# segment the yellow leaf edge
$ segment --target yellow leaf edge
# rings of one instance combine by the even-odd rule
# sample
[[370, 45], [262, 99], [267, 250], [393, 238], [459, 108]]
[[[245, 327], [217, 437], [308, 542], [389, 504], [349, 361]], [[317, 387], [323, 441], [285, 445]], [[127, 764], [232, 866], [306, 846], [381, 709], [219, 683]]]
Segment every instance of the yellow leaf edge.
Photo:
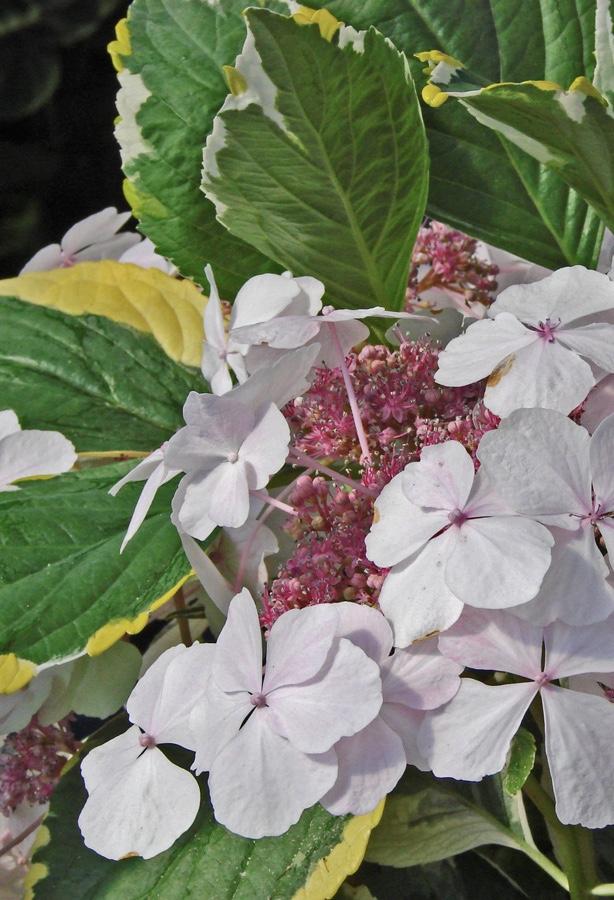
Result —
[[292, 900], [331, 900], [347, 877], [357, 871], [364, 858], [371, 832], [381, 820], [385, 805], [385, 798], [369, 813], [354, 817], [346, 824], [341, 840], [326, 857], [320, 859], [311, 872], [305, 884], [293, 895]]

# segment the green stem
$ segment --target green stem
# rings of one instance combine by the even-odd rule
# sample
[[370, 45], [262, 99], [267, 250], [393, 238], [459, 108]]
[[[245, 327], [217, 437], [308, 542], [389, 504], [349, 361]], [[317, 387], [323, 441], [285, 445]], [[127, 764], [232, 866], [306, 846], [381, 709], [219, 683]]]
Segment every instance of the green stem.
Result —
[[591, 835], [584, 829], [562, 825], [556, 815], [553, 800], [540, 784], [534, 775], [530, 775], [524, 785], [525, 792], [542, 815], [548, 826], [555, 851], [567, 876], [569, 885], [568, 889], [572, 900], [585, 900], [590, 894], [590, 887], [597, 881]]

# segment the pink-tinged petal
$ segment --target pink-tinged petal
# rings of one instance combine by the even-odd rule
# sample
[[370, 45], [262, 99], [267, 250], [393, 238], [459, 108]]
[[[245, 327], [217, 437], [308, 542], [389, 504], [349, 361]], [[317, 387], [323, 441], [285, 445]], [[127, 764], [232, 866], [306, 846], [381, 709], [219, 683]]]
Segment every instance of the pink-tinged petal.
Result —
[[610, 309], [614, 307], [614, 286], [605, 275], [579, 265], [560, 269], [540, 281], [531, 284], [513, 285], [501, 293], [491, 308], [491, 314], [497, 315], [504, 311], [512, 313], [522, 321], [536, 326], [547, 319], [568, 323], [582, 317]]
[[608, 375], [601, 379], [590, 392], [584, 404], [584, 410], [581, 417], [580, 422], [590, 433], [594, 432], [599, 424], [607, 417], [614, 414], [614, 375]]
[[[180, 516], [181, 510], [184, 503], [187, 487], [191, 482], [193, 476], [186, 476], [181, 480], [172, 500], [171, 507], [171, 522], [178, 531], [183, 544], [183, 537], [194, 538], [200, 541], [205, 540], [214, 531], [217, 526], [204, 512], [198, 513], [198, 517], [192, 522], [192, 526], [189, 536], [180, 522]], [[189, 559], [190, 557], [186, 550]]]
[[448, 631], [439, 637], [439, 648], [442, 654], [457, 663], [474, 669], [502, 671], [533, 679], [539, 678], [541, 671], [543, 629], [521, 620], [509, 612], [477, 609], [465, 606], [462, 616]]
[[601, 518], [598, 523], [600, 532], [606, 546], [609, 560], [614, 560], [614, 520], [610, 518]]
[[[282, 316], [293, 303], [302, 294], [301, 285], [294, 279], [274, 274], [264, 274], [250, 278], [240, 289], [233, 303], [231, 321], [231, 330], [266, 322], [275, 317]], [[310, 303], [309, 299], [303, 298], [296, 313], [308, 314]]]
[[453, 439], [441, 444], [424, 448], [419, 462], [407, 465], [401, 475], [404, 493], [411, 502], [417, 505], [447, 511], [460, 510], [464, 508], [472, 488], [475, 474], [473, 460], [463, 445]]
[[436, 639], [430, 639], [415, 644], [404, 650], [397, 649], [394, 654], [382, 662], [381, 669], [383, 700], [385, 704], [393, 703], [420, 710], [433, 709], [449, 701], [456, 693], [460, 686], [460, 676], [463, 666], [444, 656], [439, 652]]
[[[235, 529], [223, 529], [216, 547], [216, 557], [220, 571], [230, 584], [234, 584], [241, 570], [240, 587], [247, 587], [254, 596], [259, 596], [268, 580], [265, 558], [279, 551], [279, 544], [276, 536], [270, 528], [254, 518], [254, 498], [252, 494], [250, 505], [250, 517], [244, 525]], [[259, 505], [263, 502], [258, 500]]]
[[164, 460], [164, 452], [162, 448], [158, 448], [139, 462], [124, 476], [109, 489], [109, 494], [116, 496], [120, 489], [127, 484], [136, 481], [145, 480], [153, 474]]
[[392, 566], [405, 560], [425, 545], [428, 540], [449, 523], [448, 512], [436, 510], [422, 510], [408, 500], [403, 487], [404, 473], [400, 473], [385, 486], [375, 502], [374, 521], [366, 538], [366, 553], [368, 558], [380, 566]]
[[228, 692], [246, 691], [258, 694], [262, 688], [262, 636], [256, 606], [248, 590], [244, 589], [234, 597], [230, 604], [227, 620], [216, 644], [216, 654], [213, 666], [213, 678], [217, 686], [222, 690]]
[[164, 257], [156, 252], [155, 246], [150, 239], [145, 238], [123, 252], [118, 261], [124, 263], [131, 263], [141, 268], [153, 268], [158, 269], [166, 274], [173, 276], [178, 272], [172, 263]]
[[98, 242], [73, 254], [74, 259], [76, 263], [109, 259], [119, 260], [126, 252], [137, 245], [141, 242], [141, 238], [139, 234], [127, 232], [119, 234], [108, 240]]
[[[203, 316], [205, 337], [205, 346], [209, 345], [217, 351], [225, 351], [227, 340], [219, 294], [213, 271], [210, 265], [205, 265], [205, 275], [209, 283], [209, 298], [205, 307]], [[204, 371], [205, 378], [208, 377]]]
[[286, 685], [294, 685], [309, 681], [318, 674], [327, 662], [330, 650], [336, 638], [337, 616], [335, 605], [323, 604], [299, 610], [289, 610], [279, 617], [272, 626], [266, 645], [266, 668], [263, 690], [268, 693]]
[[531, 520], [510, 516], [466, 520], [461, 526], [451, 526], [456, 538], [445, 567], [445, 579], [449, 588], [463, 602], [481, 608], [498, 609], [512, 607], [530, 600], [537, 594], [550, 563], [553, 538], [547, 528]]
[[426, 714], [418, 736], [418, 747], [436, 776], [472, 781], [479, 781], [485, 776], [501, 771], [505, 763], [510, 744], [538, 690], [534, 682], [496, 686], [488, 686], [471, 679], [463, 679], [460, 690], [448, 704]]
[[597, 503], [601, 505], [604, 512], [614, 510], [614, 415], [610, 415], [602, 421], [594, 433], [590, 442], [590, 462], [593, 484]]
[[437, 383], [448, 386], [460, 386], [472, 383], [488, 376], [501, 364], [524, 348], [534, 343], [538, 338], [536, 334], [529, 330], [510, 314], [503, 313], [493, 318], [485, 319], [471, 324], [465, 333], [453, 339], [439, 355], [438, 360], [439, 367], [434, 379]]
[[206, 467], [208, 460], [216, 460], [224, 459], [237, 452], [243, 442], [253, 429], [256, 423], [256, 412], [240, 403], [234, 392], [219, 397], [214, 395], [200, 395], [191, 392], [184, 406], [184, 416], [189, 425], [179, 430], [169, 441], [166, 448], [166, 458], [169, 465], [184, 471], [197, 470]]
[[607, 580], [610, 570], [596, 543], [592, 526], [586, 524], [575, 531], [553, 528], [552, 533], [555, 538], [551, 563], [537, 596], [529, 603], [513, 608], [515, 614], [537, 625], [547, 625], [558, 619], [573, 626], [581, 626], [603, 621], [614, 613], [614, 586]]
[[65, 234], [61, 242], [62, 250], [69, 255], [73, 255], [84, 248], [96, 243], [112, 238], [116, 233], [128, 220], [132, 216], [130, 212], [118, 213], [116, 207], [108, 207], [96, 213], [91, 215], [73, 225]]
[[573, 627], [557, 621], [544, 630], [544, 639], [546, 650], [545, 670], [553, 680], [574, 675], [606, 670], [613, 668], [614, 654], [614, 617], [610, 617], [606, 621], [582, 627]]
[[155, 747], [144, 750], [139, 741], [140, 729], [133, 727], [122, 735], [92, 750], [84, 759], [81, 768], [89, 796], [78, 821], [85, 845], [106, 858], [116, 860], [135, 855], [149, 859], [169, 848], [192, 824], [197, 814], [200, 803], [200, 791], [197, 782], [191, 774], [172, 763]]
[[151, 666], [136, 685], [126, 704], [126, 708], [131, 720], [139, 725], [159, 743], [173, 743], [190, 750], [195, 750], [195, 739], [190, 728], [190, 716], [192, 708], [204, 698], [216, 651], [215, 645], [196, 643], [189, 647], [179, 645], [164, 652]]
[[346, 639], [340, 639], [337, 646], [332, 648], [326, 666], [309, 682], [279, 687], [267, 693], [270, 727], [304, 753], [322, 753], [332, 747], [340, 738], [353, 735], [372, 721], [379, 712], [382, 702], [382, 692], [379, 666]]
[[18, 433], [21, 429], [17, 415], [13, 410], [9, 409], [0, 411], [0, 441], [8, 435]]
[[444, 566], [451, 551], [453, 539], [448, 531], [430, 541], [419, 551], [406, 561], [393, 567], [385, 579], [379, 599], [380, 608], [393, 628], [395, 647], [405, 647], [412, 642], [449, 628], [458, 618], [463, 608], [463, 604], [448, 587], [444, 579]]
[[510, 507], [497, 492], [492, 482], [488, 477], [484, 466], [476, 473], [472, 490], [464, 510], [465, 514], [470, 518], [478, 518], [486, 516], [505, 516], [514, 513]]
[[577, 327], [570, 327], [556, 331], [556, 339], [566, 347], [595, 364], [607, 372], [614, 372], [614, 326], [606, 323], [595, 323]]
[[0, 486], [8, 485], [20, 479], [43, 475], [59, 474], [70, 470], [78, 458], [73, 444], [58, 432], [49, 431], [27, 430], [7, 435], [0, 442]]
[[19, 273], [21, 275], [32, 272], [47, 271], [62, 267], [63, 259], [62, 250], [59, 244], [50, 244], [37, 251], [34, 255], [21, 269]]
[[187, 558], [201, 584], [205, 589], [207, 594], [221, 612], [226, 615], [233, 596], [233, 589], [207, 554], [191, 536], [180, 532], [181, 542]]
[[429, 771], [429, 766], [424, 757], [418, 748], [418, 735], [426, 713], [423, 711], [411, 709], [405, 705], [390, 703], [383, 703], [379, 718], [383, 719], [390, 728], [400, 737], [403, 744], [407, 763], [416, 767], [422, 771]]
[[284, 464], [286, 460], [290, 438], [290, 431], [286, 419], [275, 405], [270, 404], [257, 420], [254, 427], [243, 442], [239, 450], [239, 459], [249, 464], [251, 470], [250, 489], [260, 489], [266, 486], [271, 475], [279, 470]]
[[280, 409], [290, 400], [304, 393], [311, 385], [311, 373], [319, 354], [319, 344], [313, 343], [308, 346], [285, 353], [274, 362], [251, 375], [246, 381], [234, 390], [236, 400], [249, 408], [256, 409], [272, 403]]
[[589, 451], [590, 438], [587, 431], [560, 413], [544, 409], [522, 409], [515, 412], [502, 422], [499, 428], [483, 435], [478, 451], [478, 456], [488, 476], [498, 492], [517, 512], [535, 517], [572, 513], [583, 516], [592, 508]]
[[563, 824], [580, 824], [588, 828], [601, 828], [614, 823], [614, 768], [611, 756], [614, 743], [614, 706], [605, 699], [551, 685], [542, 691], [546, 738], [546, 752], [551, 773], [556, 803], [556, 815]]
[[406, 768], [406, 755], [402, 739], [379, 716], [362, 731], [351, 737], [341, 739], [334, 748], [338, 761], [338, 778], [331, 790], [322, 798], [321, 803], [327, 811], [334, 815], [363, 815], [374, 809], [382, 798], [393, 790]]
[[243, 327], [233, 326], [232, 338], [241, 344], [252, 345], [265, 344], [276, 349], [294, 349], [302, 346], [318, 335], [320, 328], [319, 318], [306, 315], [286, 315], [263, 322]]
[[[614, 696], [614, 671], [602, 673], [589, 673], [570, 677], [568, 683], [568, 687], [573, 691], [577, 691], [594, 695], [600, 698], [607, 698], [611, 703]], [[614, 661], [611, 665], [614, 667]]]
[[325, 286], [321, 281], [311, 276], [299, 276], [294, 279], [307, 299], [307, 314], [314, 316], [318, 314], [322, 307], [322, 298], [325, 292]]
[[357, 603], [344, 601], [336, 603], [332, 607], [337, 617], [336, 636], [348, 639], [376, 662], [380, 663], [388, 657], [393, 645], [393, 636], [391, 628], [383, 615], [379, 610]]
[[554, 409], [567, 414], [583, 401], [595, 383], [595, 378], [589, 365], [573, 352], [555, 341], [551, 342], [539, 339], [508, 358], [488, 380], [484, 398], [485, 406], [500, 417], [507, 416], [516, 409], [534, 407]]
[[[120, 554], [124, 550], [127, 544], [136, 533], [145, 519], [157, 492], [161, 486], [179, 474], [177, 470], [168, 470], [164, 463], [160, 463], [148, 477], [136, 503], [133, 513], [120, 548]], [[117, 484], [113, 487], [117, 488]]]
[[181, 485], [185, 490], [184, 500], [177, 515], [181, 526], [189, 535], [199, 538], [205, 523], [211, 521], [218, 525], [228, 527], [238, 527], [244, 524], [249, 515], [249, 494], [248, 469], [245, 463], [240, 460], [233, 463], [224, 462], [217, 465], [213, 470], [201, 475], [197, 473], [182, 480]]
[[203, 376], [208, 383], [214, 395], [221, 396], [229, 392], [232, 388], [233, 384], [226, 358], [220, 357], [220, 351], [210, 344], [204, 344], [201, 359], [201, 369]]
[[323, 326], [319, 330], [317, 340], [320, 345], [320, 351], [318, 357], [318, 365], [323, 365], [333, 369], [340, 366], [340, 359], [335, 332], [345, 358], [351, 349], [367, 339], [369, 335], [369, 328], [362, 323], [354, 320], [349, 320], [336, 323], [334, 330]]
[[251, 716], [239, 733], [217, 756], [209, 776], [209, 792], [217, 821], [234, 833], [251, 839], [282, 834], [299, 819], [304, 810], [314, 805], [333, 785], [337, 777], [337, 760], [334, 750], [316, 756], [304, 754], [268, 726], [267, 709], [259, 709]]
[[195, 757], [192, 768], [198, 774], [211, 769], [215, 760], [224, 748], [238, 733], [248, 716], [254, 712], [254, 707], [247, 692], [240, 691], [232, 693], [224, 693], [213, 683], [209, 682], [204, 699], [200, 699], [191, 710], [189, 724], [194, 741]]

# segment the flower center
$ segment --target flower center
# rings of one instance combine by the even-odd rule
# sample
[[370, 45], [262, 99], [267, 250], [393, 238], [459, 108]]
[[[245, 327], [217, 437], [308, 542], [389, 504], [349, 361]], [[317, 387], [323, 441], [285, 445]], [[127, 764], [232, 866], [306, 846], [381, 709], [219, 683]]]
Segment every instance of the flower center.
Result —
[[461, 526], [469, 517], [464, 511], [457, 507], [448, 514], [448, 518], [451, 524], [454, 525]]
[[266, 695], [261, 692], [250, 695], [250, 702], [254, 707], [259, 708], [267, 707], [268, 705]]
[[239, 460], [239, 455], [237, 451], [231, 451], [227, 456], [227, 461], [231, 463], [235, 463]]
[[551, 343], [555, 341], [555, 331], [560, 327], [561, 321], [560, 319], [554, 320], [547, 318], [544, 322], [540, 321], [538, 324], [537, 330], [543, 340]]
[[144, 732], [139, 738], [139, 743], [144, 749], [155, 747], [156, 745], [156, 741], [154, 737]]
[[226, 360], [227, 356], [227, 352], [226, 348], [218, 351], [218, 356], [220, 360]]

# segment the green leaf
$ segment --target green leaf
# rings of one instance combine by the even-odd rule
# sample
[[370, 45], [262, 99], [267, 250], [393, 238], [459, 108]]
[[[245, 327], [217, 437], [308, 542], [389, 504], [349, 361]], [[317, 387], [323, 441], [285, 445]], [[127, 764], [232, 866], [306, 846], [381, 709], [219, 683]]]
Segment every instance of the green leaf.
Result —
[[[33, 870], [35, 900], [120, 900], [141, 900], [147, 896], [159, 900], [182, 900], [193, 897], [221, 900], [287, 900], [294, 897], [310, 900], [332, 897], [346, 876], [357, 868], [374, 820], [372, 815], [357, 818], [331, 816], [320, 805], [305, 811], [298, 823], [282, 836], [255, 841], [236, 836], [215, 822], [203, 779], [200, 779], [202, 800], [200, 812], [193, 826], [167, 851], [147, 861], [135, 858], [114, 862], [105, 859], [84, 847], [76, 820], [87, 796], [76, 763], [63, 777], [53, 797], [50, 810], [43, 827], [49, 830], [50, 841], [35, 854]], [[349, 830], [356, 830], [356, 824], [361, 825], [360, 856], [342, 855], [345, 865], [340, 863], [339, 852], [347, 846]], [[87, 749], [125, 730], [125, 722], [115, 720], [96, 734]], [[335, 870], [328, 887], [309, 888], [319, 869]], [[190, 755], [173, 750], [173, 761], [188, 766]]]
[[503, 785], [508, 794], [515, 795], [521, 790], [534, 766], [536, 753], [536, 744], [534, 736], [527, 729], [521, 728], [512, 740], [508, 762], [502, 775]]
[[[119, 76], [118, 110], [121, 118], [116, 130], [128, 183], [126, 193], [142, 228], [163, 255], [172, 259], [183, 274], [205, 285], [204, 265], [211, 263], [223, 297], [232, 298], [246, 278], [262, 272], [277, 271], [277, 266], [250, 246], [228, 233], [215, 219], [215, 209], [200, 190], [203, 147], [215, 116], [228, 91], [221, 67], [233, 61], [245, 38], [245, 25], [241, 15], [246, 5], [245, 0], [225, 0], [221, 3], [186, 0], [135, 0], [129, 10], [128, 35], [118, 30], [119, 41], [110, 46], [114, 57], [124, 64]], [[272, 0], [273, 8], [286, 8], [282, 3]]]
[[248, 84], [246, 93], [229, 97], [215, 121], [213, 132], [207, 143], [204, 160], [204, 190], [217, 206], [219, 220], [231, 231], [297, 274], [307, 273], [323, 280], [332, 304], [365, 308], [376, 304], [395, 309], [403, 307], [411, 250], [423, 213], [427, 187], [427, 157], [424, 131], [415, 91], [405, 57], [372, 28], [355, 43], [343, 32], [332, 42], [322, 37], [316, 24], [302, 26], [290, 19], [260, 9], [245, 12], [251, 39], [236, 65]]
[[[597, 215], [558, 176], [476, 121], [457, 104], [448, 103], [440, 109], [424, 111], [430, 147], [431, 170], [428, 212], [434, 217], [494, 245], [551, 268], [577, 263], [593, 266], [597, 259], [603, 231]], [[328, 8], [338, 17], [360, 29], [373, 24], [411, 57], [417, 52], [436, 48], [461, 60], [488, 82], [549, 78], [567, 85], [578, 75], [592, 73], [594, 41], [594, 0], [524, 0], [521, 11], [503, 0], [367, 0], [310, 0], [310, 5]], [[413, 59], [412, 70], [417, 81], [422, 84], [421, 63]]]
[[202, 391], [205, 385], [199, 374], [171, 360], [151, 337], [97, 316], [73, 316], [3, 296], [0, 301], [0, 390], [3, 408], [13, 408], [18, 414], [22, 427], [58, 430], [74, 442], [78, 451], [119, 451], [154, 450], [183, 424], [181, 410], [187, 394], [192, 389]]
[[[562, 178], [585, 198], [610, 229], [614, 228], [614, 111], [585, 78], [572, 83], [568, 91], [555, 83], [525, 83], [482, 86], [461, 69], [456, 68], [451, 79], [448, 71], [444, 74], [445, 88], [438, 96], [455, 98], [482, 124], [492, 129]], [[432, 74], [432, 85], [444, 84], [436, 68]], [[456, 77], [462, 81], [461, 85], [454, 84]]]
[[[115, 498], [108, 495], [109, 488], [132, 467], [133, 463], [122, 463], [78, 471], [47, 480], [23, 482], [20, 491], [0, 493], [0, 654], [13, 654], [39, 664], [81, 653], [99, 630], [119, 620], [118, 638], [136, 617], [148, 610], [187, 577], [191, 569], [182, 551], [179, 535], [170, 522], [170, 502], [177, 483], [172, 482], [160, 489], [140, 530], [120, 556], [119, 548], [142, 484], [128, 484]], [[105, 649], [99, 640], [95, 649]]]

